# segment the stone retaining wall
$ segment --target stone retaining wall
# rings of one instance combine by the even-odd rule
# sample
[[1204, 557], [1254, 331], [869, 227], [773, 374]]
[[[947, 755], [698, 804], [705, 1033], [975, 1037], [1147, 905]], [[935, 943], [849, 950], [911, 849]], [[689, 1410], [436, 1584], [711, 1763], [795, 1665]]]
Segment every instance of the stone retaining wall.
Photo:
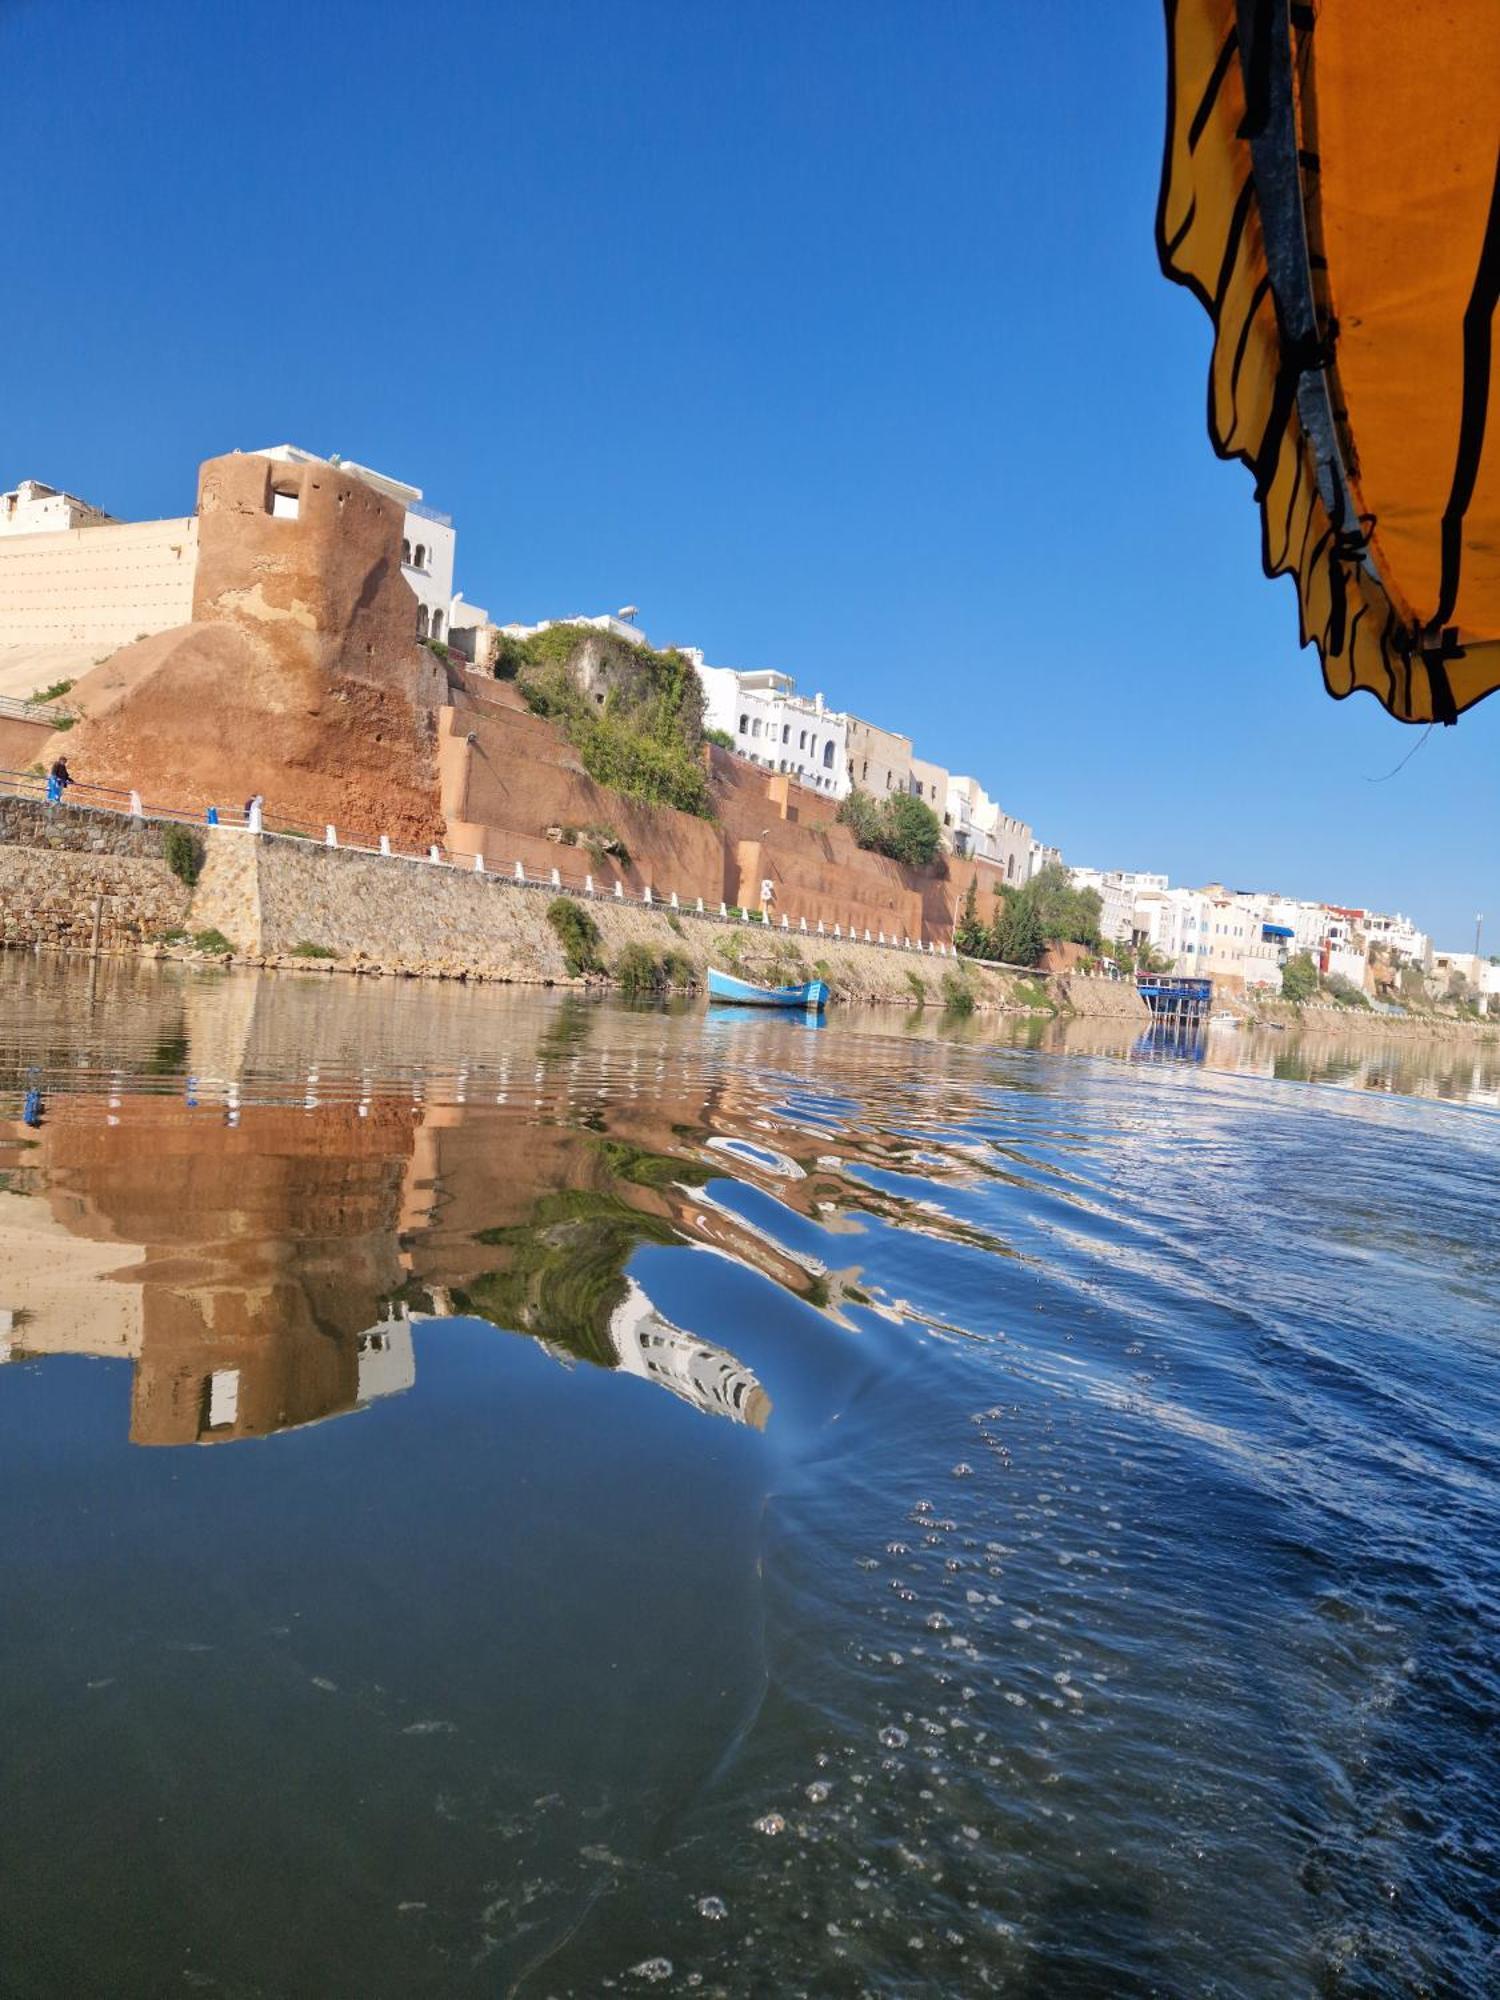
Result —
[[[311, 945], [336, 956], [305, 961], [373, 971], [539, 984], [573, 984], [547, 914], [554, 892], [460, 869], [218, 829], [208, 834], [208, 856], [191, 911], [194, 929], [218, 928], [243, 955], [277, 958]], [[950, 996], [944, 982], [963, 981], [979, 1007], [1028, 1009], [1036, 1005], [1042, 986], [952, 959], [697, 917], [603, 897], [584, 903], [601, 933], [600, 956], [609, 967], [628, 944], [642, 945], [657, 957], [672, 951], [689, 961], [700, 982], [710, 962], [775, 981], [823, 976], [838, 999], [942, 1007]], [[1134, 989], [1075, 979], [1075, 1008], [1137, 1015], [1145, 1011]]]
[[162, 853], [162, 828], [116, 815], [0, 798], [0, 945], [46, 945], [88, 949], [92, 943], [95, 901], [100, 897], [100, 944], [105, 950], [137, 947], [186, 922], [191, 892], [168, 868]]

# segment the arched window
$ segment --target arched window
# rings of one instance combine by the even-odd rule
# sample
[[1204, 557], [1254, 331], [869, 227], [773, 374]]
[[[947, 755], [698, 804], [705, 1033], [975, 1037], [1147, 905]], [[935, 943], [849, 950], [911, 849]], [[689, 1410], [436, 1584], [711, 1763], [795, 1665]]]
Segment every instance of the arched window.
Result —
[[425, 545], [417, 544], [414, 553], [414, 566], [421, 571], [427, 567], [426, 561], [427, 551]]
[[410, 566], [412, 561], [412, 547], [409, 539], [403, 537], [402, 546], [402, 561], [404, 565]]
[[444, 615], [440, 609], [434, 609], [431, 616], [431, 636], [435, 639], [441, 639], [443, 634], [444, 620]]
[[791, 733], [790, 724], [784, 724], [782, 730], [782, 740], [783, 744], [789, 744]]
[[428, 636], [429, 624], [429, 616], [427, 607], [419, 602], [417, 614], [417, 635], [419, 639], [424, 639]]
[[739, 718], [738, 733], [742, 736], [747, 735], [749, 730], [749, 721], [747, 715], [741, 714]]
[[824, 745], [822, 762], [825, 768], [832, 769], [834, 764], [835, 741], [830, 738]]
[[762, 737], [762, 722], [760, 718], [756, 718], [753, 722], [752, 729], [752, 735], [756, 738]]

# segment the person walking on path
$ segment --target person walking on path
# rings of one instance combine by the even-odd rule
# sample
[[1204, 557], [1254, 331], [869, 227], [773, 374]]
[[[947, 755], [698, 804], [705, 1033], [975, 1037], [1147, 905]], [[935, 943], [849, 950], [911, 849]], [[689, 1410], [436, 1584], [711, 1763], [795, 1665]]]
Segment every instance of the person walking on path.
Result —
[[263, 795], [257, 792], [246, 801], [245, 809], [245, 817], [248, 830], [258, 834], [262, 829], [262, 820], [264, 800]]
[[55, 804], [61, 802], [64, 792], [74, 782], [64, 755], [59, 755], [51, 768], [46, 784], [46, 798], [48, 803]]

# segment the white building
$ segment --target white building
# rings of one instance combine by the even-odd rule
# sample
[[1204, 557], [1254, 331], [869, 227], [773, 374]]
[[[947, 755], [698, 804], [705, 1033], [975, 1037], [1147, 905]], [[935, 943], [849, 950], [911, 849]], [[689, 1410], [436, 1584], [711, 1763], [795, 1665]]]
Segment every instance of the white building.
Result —
[[949, 777], [946, 800], [941, 810], [948, 843], [956, 854], [989, 862], [1003, 872], [1006, 882], [1022, 885], [1028, 878], [1033, 837], [1032, 828], [1025, 822], [1004, 812], [975, 778], [967, 776]]
[[848, 765], [848, 717], [827, 708], [820, 692], [809, 698], [797, 693], [791, 676], [771, 670], [748, 672], [707, 666], [696, 649], [681, 649], [693, 660], [704, 689], [705, 726], [727, 732], [738, 752], [763, 768], [792, 776], [797, 782], [832, 798], [843, 799], [850, 789]]
[[1394, 957], [1409, 961], [1425, 968], [1432, 959], [1431, 939], [1401, 913], [1390, 914], [1366, 911], [1362, 913], [1360, 927], [1366, 939], [1367, 946], [1382, 946]]
[[1120, 871], [1104, 871], [1086, 867], [1071, 867], [1069, 873], [1074, 887], [1080, 890], [1093, 890], [1100, 898], [1101, 910], [1099, 927], [1101, 936], [1105, 941], [1120, 943], [1128, 941], [1132, 933], [1136, 890], [1133, 885], [1127, 886]]
[[1243, 981], [1246, 986], [1280, 991], [1280, 951], [1265, 935], [1262, 920], [1246, 899], [1213, 885], [1203, 889], [1153, 887], [1136, 892], [1132, 923], [1133, 934], [1169, 962], [1172, 972], [1181, 976]]
[[326, 458], [287, 443], [260, 450], [256, 455], [280, 462], [335, 465], [399, 502], [405, 510], [402, 550], [402, 573], [418, 598], [417, 637], [447, 640], [452, 610], [456, 536], [451, 517], [423, 504], [423, 490], [336, 455]]
[[0, 495], [0, 535], [25, 535], [63, 531], [75, 528], [114, 524], [114, 518], [91, 504], [36, 480], [22, 480], [15, 489]]
[[1063, 866], [1060, 849], [1033, 838], [1029, 844], [1026, 880], [1030, 880], [1048, 866]]

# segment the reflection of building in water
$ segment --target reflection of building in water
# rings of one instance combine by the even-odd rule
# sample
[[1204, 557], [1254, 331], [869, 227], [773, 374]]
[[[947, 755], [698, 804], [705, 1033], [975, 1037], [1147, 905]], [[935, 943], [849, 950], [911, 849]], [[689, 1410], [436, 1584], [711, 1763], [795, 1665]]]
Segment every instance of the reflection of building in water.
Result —
[[232, 1125], [216, 1113], [154, 1098], [136, 1098], [103, 1116], [87, 1101], [61, 1099], [24, 1158], [29, 1193], [0, 1191], [0, 1304], [13, 1315], [8, 1347], [13, 1357], [69, 1353], [121, 1358], [131, 1363], [130, 1436], [137, 1444], [215, 1443], [287, 1430], [351, 1411], [412, 1386], [415, 1374], [410, 1321], [391, 1301], [404, 1285], [395, 1234], [414, 1123], [411, 1105], [332, 1106], [313, 1114], [287, 1107], [253, 1107]]
[[729, 1352], [691, 1335], [664, 1319], [635, 1280], [627, 1280], [627, 1296], [610, 1317], [610, 1333], [623, 1371], [660, 1385], [699, 1409], [763, 1431], [773, 1405], [755, 1376]]
[[[405, 1392], [415, 1384], [415, 1359], [411, 1326], [427, 1315], [412, 1315], [404, 1305], [394, 1308], [391, 1316], [355, 1338], [352, 1353], [354, 1368], [352, 1398], [339, 1398], [324, 1409], [270, 1424], [258, 1423], [254, 1410], [247, 1408], [242, 1420], [240, 1398], [245, 1369], [239, 1365], [214, 1367], [201, 1382], [197, 1399], [199, 1423], [194, 1441], [212, 1443], [299, 1427], [364, 1408], [377, 1399]], [[181, 1442], [189, 1440], [176, 1436], [136, 1441]], [[348, 1387], [347, 1368], [339, 1387]], [[191, 1395], [182, 1401], [191, 1405]]]

